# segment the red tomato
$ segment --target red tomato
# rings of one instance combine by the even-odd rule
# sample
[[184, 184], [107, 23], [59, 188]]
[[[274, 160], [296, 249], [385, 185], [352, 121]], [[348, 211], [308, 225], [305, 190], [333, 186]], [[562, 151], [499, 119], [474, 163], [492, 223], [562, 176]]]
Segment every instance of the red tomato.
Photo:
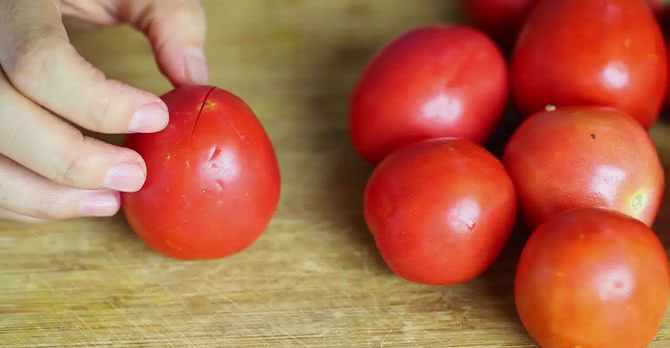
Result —
[[670, 287], [666, 254], [662, 245], [654, 233], [646, 226], [638, 221], [619, 213], [593, 208], [584, 208], [559, 214], [542, 225], [532, 234], [522, 253], [516, 273], [515, 292], [517, 311], [524, 325], [532, 337], [544, 348], [643, 348], [652, 340], [664, 315]]
[[540, 112], [527, 119], [511, 137], [504, 154], [503, 161], [516, 187], [521, 207], [530, 225], [534, 227], [558, 212], [579, 207], [600, 207], [613, 209], [634, 217], [649, 225], [653, 223], [662, 199], [664, 188], [664, 173], [654, 145], [643, 128], [627, 115], [614, 109], [591, 107], [576, 108], [559, 108], [554, 111]]
[[567, 106], [609, 106], [617, 108], [633, 116], [645, 127], [650, 127], [656, 120], [666, 92], [667, 67], [665, 43], [658, 25], [648, 6], [642, 0], [603, 0], [595, 1], [573, 0], [542, 1], [531, 14], [519, 36], [512, 61], [512, 86], [514, 98], [521, 111], [527, 115], [543, 109], [546, 105]]
[[466, 14], [474, 23], [478, 27], [497, 39], [502, 41], [508, 43], [514, 40], [518, 32], [533, 8], [537, 4], [538, 0], [461, 0], [461, 5]]
[[389, 155], [374, 171], [366, 187], [364, 204], [365, 218], [383, 258], [393, 271], [408, 280], [429, 284], [452, 284], [466, 281], [483, 272], [499, 254], [510, 234], [516, 216], [516, 200], [513, 185], [500, 162], [483, 148], [467, 140], [452, 138], [438, 138], [406, 146]]
[[353, 93], [350, 108], [350, 128], [353, 145], [364, 159], [376, 163], [396, 148], [416, 141], [443, 136], [457, 136], [481, 142], [488, 136], [500, 118], [508, 92], [506, 66], [502, 55], [494, 43], [479, 31], [461, 26], [442, 25], [414, 29], [394, 40], [373, 58], [362, 75]]
[[170, 111], [170, 123], [164, 131], [152, 134], [134, 134], [127, 137], [126, 146], [135, 150], [145, 159], [147, 167], [147, 180], [139, 193], [122, 193], [122, 204], [127, 218], [135, 233], [151, 247], [164, 254], [178, 259], [201, 259], [218, 258], [237, 252], [250, 244], [262, 233], [272, 216], [279, 199], [280, 187], [280, 174], [272, 145], [261, 125], [247, 105], [235, 95], [221, 89], [206, 86], [179, 87], [162, 97]]

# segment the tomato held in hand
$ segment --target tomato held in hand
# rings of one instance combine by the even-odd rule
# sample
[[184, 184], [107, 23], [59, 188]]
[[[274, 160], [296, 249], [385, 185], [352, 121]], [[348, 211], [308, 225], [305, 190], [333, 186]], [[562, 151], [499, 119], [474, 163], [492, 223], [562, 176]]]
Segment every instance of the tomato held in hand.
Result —
[[266, 227], [278, 202], [280, 190], [280, 174], [272, 145], [260, 123], [246, 104], [232, 93], [213, 87], [194, 86], [177, 88], [162, 97], [170, 111], [170, 122], [165, 130], [152, 134], [134, 134], [127, 137], [126, 146], [135, 150], [145, 159], [147, 167], [147, 179], [144, 186], [138, 193], [122, 193], [122, 206], [132, 228], [149, 246], [166, 255], [181, 259], [201, 259], [218, 258], [237, 252], [252, 243]]
[[461, 6], [466, 14], [478, 28], [480, 28], [492, 36], [506, 44], [513, 42], [518, 32], [533, 8], [538, 2], [538, 0], [461, 0]]
[[527, 115], [542, 110], [546, 105], [567, 106], [608, 106], [617, 108], [631, 115], [645, 127], [650, 127], [656, 120], [666, 92], [667, 69], [666, 52], [663, 36], [649, 7], [641, 0], [602, 0], [598, 1], [562, 0], [562, 1], [541, 1], [532, 12], [519, 36], [513, 57], [511, 73], [513, 94], [518, 107]]
[[443, 136], [463, 137], [478, 142], [483, 141], [490, 133], [499, 120], [508, 95], [507, 74], [503, 56], [493, 42], [480, 32], [466, 27], [442, 25], [417, 28], [394, 40], [373, 58], [362, 75], [353, 93], [350, 108], [350, 128], [353, 145], [361, 156], [367, 160], [376, 163], [396, 148], [416, 141]]
[[517, 311], [524, 325], [532, 337], [544, 348], [571, 348], [578, 347], [591, 348], [643, 348], [652, 340], [664, 315], [670, 289], [666, 254], [662, 245], [654, 233], [645, 224], [619, 213], [593, 208], [582, 208], [557, 215], [539, 227], [531, 236], [522, 253], [516, 273], [515, 292]]
[[383, 258], [393, 271], [406, 279], [427, 284], [452, 284], [466, 281], [483, 272], [499, 254], [507, 240], [514, 223], [516, 212], [516, 200], [513, 185], [502, 165], [495, 157], [479, 146], [467, 140], [451, 138], [441, 138], [421, 142], [406, 146], [392, 153], [376, 168], [367, 184], [364, 202], [365, 218]]
[[516, 187], [520, 204], [530, 226], [534, 227], [558, 212], [579, 207], [602, 207], [616, 210], [636, 218], [649, 225], [653, 223], [660, 205], [664, 189], [664, 173], [654, 145], [644, 129], [629, 116], [614, 109], [590, 107], [576, 108], [559, 108], [553, 111], [540, 112], [527, 119], [512, 136], [505, 150], [503, 161]]

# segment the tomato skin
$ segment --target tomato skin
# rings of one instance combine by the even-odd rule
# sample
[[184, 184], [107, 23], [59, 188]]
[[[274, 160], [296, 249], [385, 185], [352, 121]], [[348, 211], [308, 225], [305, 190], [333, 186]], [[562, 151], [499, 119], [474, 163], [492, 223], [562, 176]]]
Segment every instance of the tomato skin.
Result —
[[374, 56], [363, 72], [354, 90], [350, 105], [350, 129], [353, 146], [364, 159], [376, 163], [396, 148], [418, 141], [437, 137], [448, 136], [463, 137], [480, 143], [485, 140], [499, 120], [508, 94], [508, 85], [506, 64], [500, 51], [492, 41], [479, 31], [467, 27], [448, 25], [436, 25], [417, 28], [402, 35], [390, 43]]
[[511, 73], [513, 95], [517, 105], [524, 114], [528, 115], [543, 109], [546, 105], [567, 106], [607, 106], [619, 109], [633, 116], [645, 127], [649, 127], [656, 121], [666, 93], [667, 71], [666, 49], [662, 33], [649, 7], [642, 0], [603, 0], [597, 1], [563, 0], [559, 1], [542, 1], [532, 12], [520, 34], [513, 55]]
[[364, 203], [365, 218], [384, 260], [395, 273], [411, 281], [428, 284], [452, 284], [466, 281], [483, 272], [499, 254], [510, 234], [516, 216], [516, 199], [513, 185], [500, 162], [483, 148], [467, 140], [452, 138], [438, 138], [409, 145], [394, 152], [378, 165], [368, 182], [365, 192]]
[[634, 217], [649, 225], [653, 223], [661, 203], [664, 189], [664, 172], [653, 143], [644, 129], [626, 114], [611, 108], [585, 107], [574, 107], [540, 112], [525, 120], [512, 136], [505, 150], [503, 161], [516, 187], [521, 208], [529, 225], [534, 227], [558, 212], [579, 207], [599, 207], [613, 209]]
[[478, 28], [480, 28], [493, 37], [506, 44], [512, 42], [521, 28], [526, 19], [539, 0], [461, 0], [461, 6], [466, 14]]
[[664, 248], [652, 230], [640, 222], [620, 213], [593, 208], [583, 208], [565, 212], [553, 217], [533, 232], [521, 255], [516, 273], [515, 294], [517, 311], [524, 325], [532, 337], [544, 348], [596, 347], [601, 348], [644, 348], [653, 338], [665, 313], [670, 288], [667, 258]]
[[273, 147], [262, 126], [251, 110], [241, 99], [224, 90], [207, 86], [179, 87], [162, 97], [170, 111], [170, 122], [164, 131], [151, 134], [134, 134], [127, 137], [125, 145], [137, 151], [145, 160], [147, 167], [147, 179], [141, 191], [122, 194], [122, 207], [134, 232], [152, 248], [166, 255], [180, 259], [207, 259], [224, 257], [239, 251], [252, 243], [264, 230], [275, 210], [280, 195], [280, 174]]

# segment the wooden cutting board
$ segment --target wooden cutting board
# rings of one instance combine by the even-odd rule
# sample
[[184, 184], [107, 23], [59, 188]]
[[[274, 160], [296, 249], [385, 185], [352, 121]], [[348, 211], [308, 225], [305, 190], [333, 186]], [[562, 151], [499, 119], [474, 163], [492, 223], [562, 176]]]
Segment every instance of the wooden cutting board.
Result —
[[[459, 16], [452, 1], [359, 0], [249, 0], [205, 2], [210, 27], [207, 47], [214, 84], [232, 91], [248, 101], [264, 124], [275, 145], [283, 175], [283, 194], [276, 216], [262, 237], [242, 253], [222, 260], [202, 262], [181, 262], [167, 259], [147, 249], [131, 232], [122, 215], [107, 219], [84, 219], [36, 225], [0, 222], [0, 347], [480, 347], [536, 347], [515, 315], [512, 293], [514, 266], [525, 236], [522, 229], [513, 237], [500, 260], [485, 275], [463, 286], [439, 287], [413, 284], [393, 275], [382, 262], [362, 219], [362, 191], [371, 168], [356, 156], [349, 143], [347, 131], [347, 103], [352, 84], [368, 57], [384, 42], [412, 26], [440, 21], [455, 21]], [[71, 32], [71, 38], [83, 55], [110, 76], [162, 95], [171, 86], [158, 72], [145, 39], [125, 26], [93, 32]], [[670, 163], [670, 126], [664, 123], [651, 130], [666, 165]], [[670, 206], [666, 200], [655, 228], [668, 247], [670, 243]], [[670, 321], [667, 317], [651, 347], [670, 347]], [[103, 137], [118, 143], [119, 137]]]

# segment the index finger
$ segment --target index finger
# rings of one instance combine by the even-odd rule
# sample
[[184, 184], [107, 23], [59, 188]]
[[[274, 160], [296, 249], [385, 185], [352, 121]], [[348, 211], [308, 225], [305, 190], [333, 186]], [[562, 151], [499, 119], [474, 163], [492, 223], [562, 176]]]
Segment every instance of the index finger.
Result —
[[113, 80], [106, 79], [105, 75], [83, 59], [70, 44], [62, 23], [59, 9], [49, 0], [35, 0], [31, 1], [9, 0], [0, 2], [0, 31], [0, 64], [14, 87], [27, 97], [62, 117], [93, 131], [105, 133], [149, 132], [159, 131], [167, 125], [168, 115], [167, 107], [160, 98], [152, 94]]

